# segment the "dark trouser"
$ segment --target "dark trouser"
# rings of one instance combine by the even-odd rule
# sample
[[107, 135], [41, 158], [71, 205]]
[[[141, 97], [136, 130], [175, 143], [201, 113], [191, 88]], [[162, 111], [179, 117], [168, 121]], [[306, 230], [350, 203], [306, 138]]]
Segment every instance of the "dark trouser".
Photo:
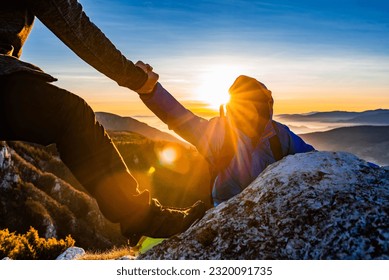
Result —
[[32, 142], [43, 145], [56, 144], [62, 160], [68, 167], [79, 181], [96, 199], [103, 214], [113, 222], [123, 222], [133, 227], [136, 232], [145, 226], [143, 220], [149, 209], [149, 192], [138, 193], [137, 183], [128, 171], [126, 165], [109, 137], [102, 126], [96, 121], [94, 113], [84, 100], [77, 96], [42, 80], [28, 73], [16, 73], [14, 74], [0, 77], [0, 140], [18, 140]]

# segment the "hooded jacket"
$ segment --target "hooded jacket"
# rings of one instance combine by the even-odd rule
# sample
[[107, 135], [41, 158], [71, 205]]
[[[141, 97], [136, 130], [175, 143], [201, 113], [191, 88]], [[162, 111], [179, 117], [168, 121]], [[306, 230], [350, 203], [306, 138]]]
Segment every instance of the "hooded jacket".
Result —
[[83, 11], [82, 7], [77, 0], [11, 0], [7, 1], [3, 1], [0, 6], [0, 75], [6, 75], [21, 71], [32, 73], [49, 81], [56, 80], [36, 66], [19, 60], [22, 52], [22, 48], [32, 28], [35, 16], [64, 43], [78, 55], [83, 60], [105, 75], [114, 80], [120, 85], [135, 90], [141, 88], [146, 81], [147, 77], [143, 70], [137, 67], [122, 55], [102, 32], [89, 19]]
[[[157, 115], [168, 127], [197, 148], [211, 166], [217, 169], [217, 175], [212, 185], [212, 197], [215, 206], [241, 192], [269, 165], [276, 161], [273, 155], [269, 141], [273, 136], [277, 135], [281, 144], [282, 156], [305, 152], [314, 151], [313, 147], [306, 143], [286, 126], [272, 120], [273, 108], [273, 100], [270, 93], [265, 86], [252, 78], [242, 76], [237, 79], [244, 77], [250, 79], [250, 82], [257, 83], [252, 90], [259, 100], [253, 108], [260, 114], [264, 112], [262, 117], [267, 118], [265, 122], [257, 121], [258, 125], [262, 123], [262, 127], [255, 127], [260, 131], [255, 141], [236, 126], [232, 116], [227, 110], [227, 116], [215, 117], [209, 120], [200, 117], [183, 107], [159, 82], [152, 94], [140, 96], [145, 105]], [[225, 143], [232, 143], [233, 155], [229, 157], [226, 165], [221, 169], [216, 168], [226, 150]], [[261, 101], [262, 94], [267, 94], [268, 98]], [[227, 108], [232, 105], [228, 103]], [[232, 133], [227, 133], [229, 129]], [[230, 137], [234, 139], [225, 139]]]

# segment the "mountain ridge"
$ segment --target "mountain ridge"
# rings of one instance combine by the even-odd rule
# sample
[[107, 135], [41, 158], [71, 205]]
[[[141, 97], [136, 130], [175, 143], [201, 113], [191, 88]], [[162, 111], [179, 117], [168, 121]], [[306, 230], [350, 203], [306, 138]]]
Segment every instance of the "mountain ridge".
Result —
[[313, 122], [311, 121], [320, 122], [351, 123], [366, 123], [389, 124], [389, 109], [376, 109], [374, 110], [370, 110], [359, 112], [337, 111], [321, 112], [317, 112], [310, 114], [284, 114], [276, 115], [276, 118], [282, 121], [305, 122]]
[[188, 146], [189, 144], [183, 141], [182, 141], [170, 134], [159, 130], [143, 122], [141, 122], [131, 117], [123, 117], [112, 113], [102, 112], [96, 112], [96, 118], [99, 123], [103, 125], [106, 130], [117, 131], [128, 131], [137, 133], [155, 141], [168, 141], [181, 144]]
[[335, 151], [344, 151], [352, 153], [368, 161], [384, 166], [389, 165], [389, 126], [353, 126], [349, 127], [342, 127], [322, 132], [316, 132], [304, 134], [298, 134], [302, 139], [314, 146], [316, 150]]

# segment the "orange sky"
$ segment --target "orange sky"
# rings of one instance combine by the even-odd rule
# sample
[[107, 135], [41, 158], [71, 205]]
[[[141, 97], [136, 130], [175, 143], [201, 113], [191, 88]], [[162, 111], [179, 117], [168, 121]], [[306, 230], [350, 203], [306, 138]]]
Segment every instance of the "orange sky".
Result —
[[[160, 81], [173, 95], [189, 109], [206, 117], [211, 116], [210, 110], [218, 111], [219, 105], [228, 100], [228, 88], [239, 74], [253, 73], [252, 76], [262, 81], [272, 91], [275, 102], [274, 109], [275, 114], [294, 113], [304, 113], [316, 111], [332, 111], [336, 110], [353, 111], [361, 111], [382, 108], [389, 108], [389, 83], [378, 74], [373, 80], [360, 74], [358, 69], [348, 69], [348, 74], [343, 76], [341, 72], [330, 73], [334, 70], [329, 65], [327, 70], [313, 68], [309, 71], [286, 75], [286, 71], [272, 72], [265, 66], [257, 71], [251, 64], [241, 72], [230, 70], [223, 72], [219, 66], [210, 64], [207, 69], [194, 64], [194, 75], [188, 74], [177, 65], [177, 74], [172, 74], [170, 69], [161, 64], [155, 69], [160, 75]], [[85, 98], [95, 111], [106, 111], [124, 116], [143, 115], [153, 115], [139, 99], [136, 93], [124, 88], [120, 88], [113, 82], [98, 74], [89, 78], [63, 77], [58, 84]], [[315, 72], [320, 72], [314, 79], [309, 76]], [[324, 72], [325, 78], [318, 76]], [[337, 79], [340, 74], [342, 79]]]

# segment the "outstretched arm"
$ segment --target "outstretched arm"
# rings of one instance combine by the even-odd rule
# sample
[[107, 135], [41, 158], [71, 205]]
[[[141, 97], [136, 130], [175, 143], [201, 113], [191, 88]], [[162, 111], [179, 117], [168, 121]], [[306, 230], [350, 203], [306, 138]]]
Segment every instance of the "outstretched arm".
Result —
[[62, 41], [81, 58], [96, 69], [105, 75], [114, 80], [121, 86], [127, 87], [133, 90], [138, 90], [142, 88], [147, 79], [147, 75], [138, 67], [137, 67], [119, 51], [96, 25], [94, 25], [83, 11], [82, 7], [77, 0], [27, 0], [29, 7], [36, 16]]
[[183, 138], [195, 146], [199, 146], [201, 141], [204, 137], [205, 132], [209, 130], [210, 123], [211, 122], [196, 115], [187, 109], [174, 98], [159, 82], [151, 94], [140, 94], [140, 98], [149, 109], [160, 119], [166, 124], [168, 125], [169, 129], [174, 131]]
[[[174, 98], [161, 84], [158, 83], [151, 93], [147, 94], [140, 94], [141, 99], [147, 107], [171, 129], [183, 138], [195, 146], [202, 155], [212, 164], [219, 155], [224, 141], [225, 131], [225, 123], [219, 117], [209, 120], [199, 117], [187, 109]], [[149, 80], [154, 80], [159, 77], [148, 64], [139, 61], [135, 64], [143, 69], [148, 74]]]

